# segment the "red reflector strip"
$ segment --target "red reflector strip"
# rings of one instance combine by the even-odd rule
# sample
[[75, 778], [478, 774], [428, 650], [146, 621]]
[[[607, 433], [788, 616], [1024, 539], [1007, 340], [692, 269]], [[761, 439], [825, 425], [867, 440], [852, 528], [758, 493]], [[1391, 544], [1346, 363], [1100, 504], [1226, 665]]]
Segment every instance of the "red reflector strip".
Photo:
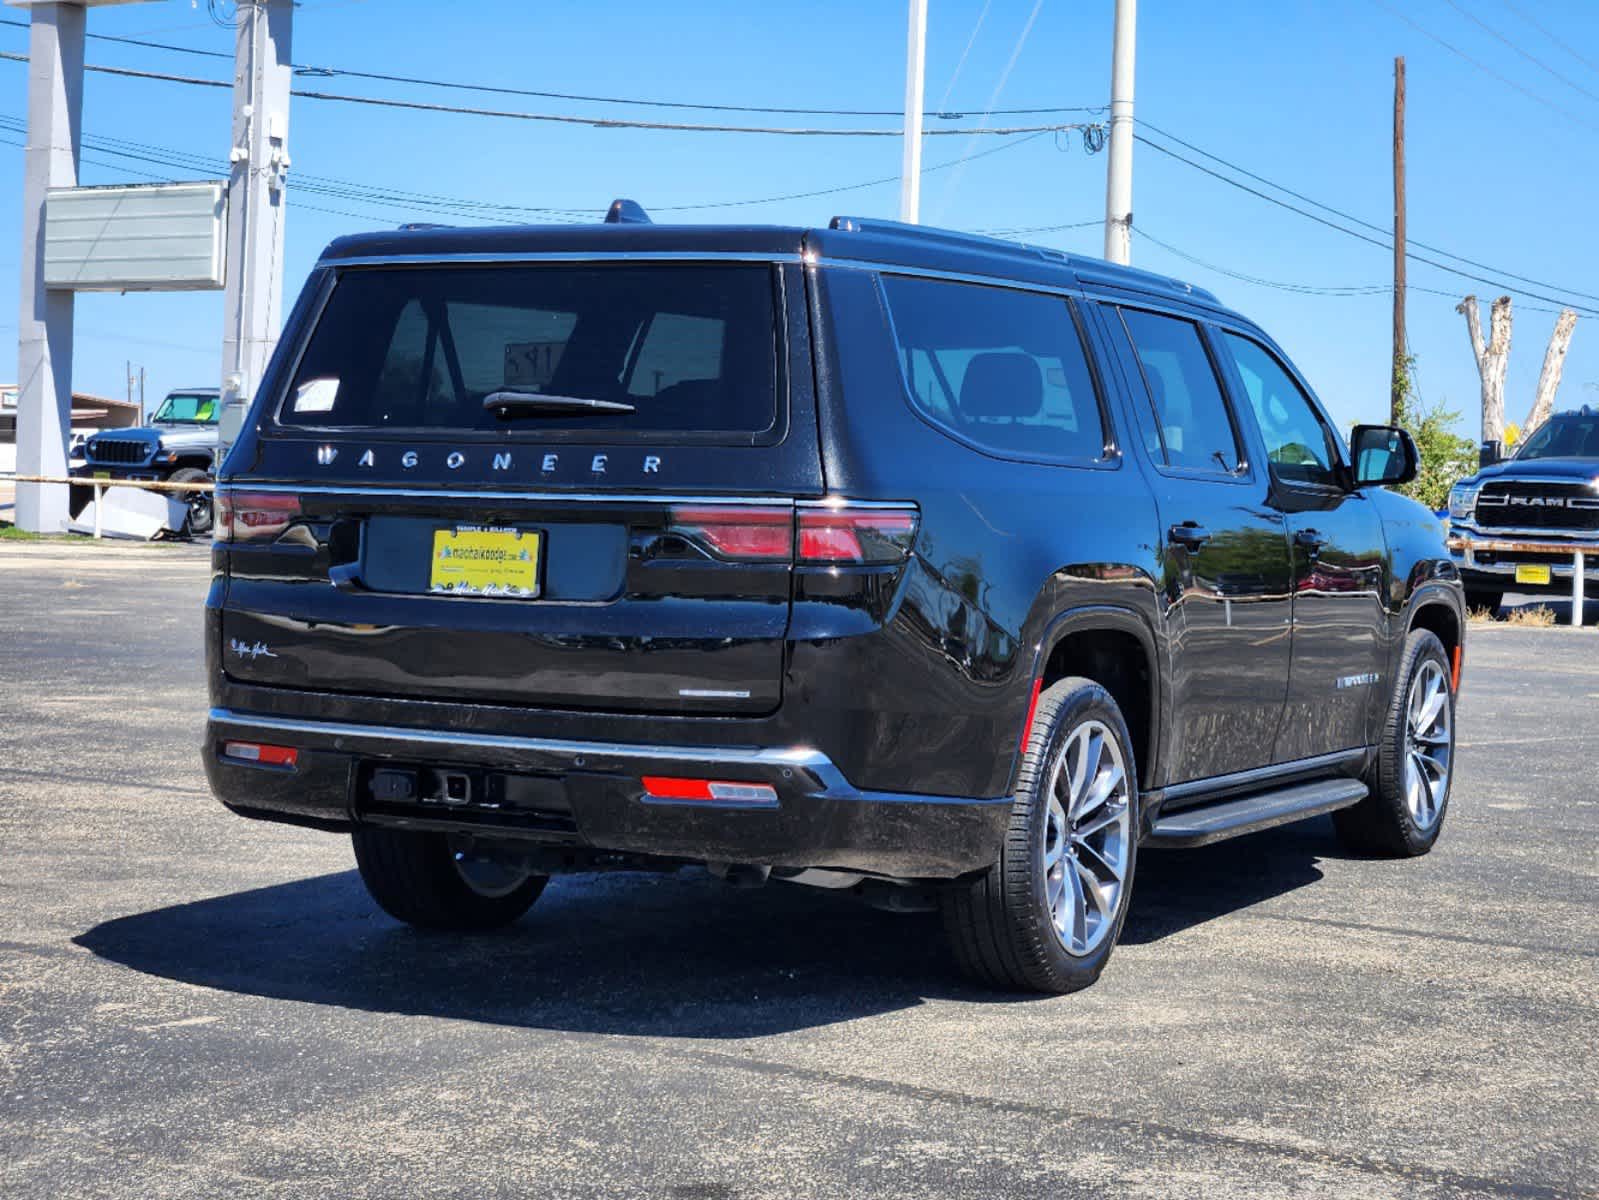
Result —
[[1042, 679], [1041, 677], [1034, 681], [1026, 717], [1021, 733], [1020, 746], [1021, 752], [1025, 754], [1041, 693]]
[[228, 758], [264, 766], [294, 768], [297, 763], [298, 752], [295, 748], [274, 745], [231, 741], [222, 745], [222, 756]]
[[775, 789], [769, 785], [734, 782], [664, 777], [644, 777], [645, 800], [716, 804], [776, 806], [779, 800]]

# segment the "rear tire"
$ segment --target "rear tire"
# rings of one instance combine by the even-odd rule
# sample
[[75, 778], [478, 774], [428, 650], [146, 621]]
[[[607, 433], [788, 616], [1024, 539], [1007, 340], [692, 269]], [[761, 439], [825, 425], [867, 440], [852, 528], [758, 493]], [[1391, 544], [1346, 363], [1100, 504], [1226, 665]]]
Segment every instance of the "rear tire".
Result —
[[1491, 617], [1496, 617], [1503, 602], [1504, 592], [1500, 590], [1473, 590], [1466, 590], [1465, 597], [1468, 611], [1486, 610]]
[[1339, 838], [1353, 850], [1388, 857], [1412, 857], [1427, 853], [1437, 841], [1446, 815], [1453, 776], [1455, 714], [1450, 663], [1441, 641], [1428, 630], [1412, 630], [1404, 645], [1399, 673], [1379, 739], [1377, 762], [1366, 779], [1371, 793], [1357, 805], [1332, 814]]
[[351, 838], [360, 875], [373, 900], [392, 917], [418, 928], [463, 931], [481, 931], [501, 927], [518, 919], [537, 899], [548, 882], [548, 876], [512, 872], [488, 863], [459, 863], [444, 834], [373, 828], [355, 830]]
[[957, 962], [964, 973], [982, 983], [1001, 989], [1064, 993], [1087, 987], [1099, 979], [1120, 934], [1133, 882], [1139, 826], [1137, 773], [1127, 726], [1114, 700], [1100, 685], [1083, 678], [1067, 678], [1051, 686], [1039, 698], [1014, 796], [1010, 826], [998, 862], [974, 883], [947, 889], [940, 897], [945, 926]]

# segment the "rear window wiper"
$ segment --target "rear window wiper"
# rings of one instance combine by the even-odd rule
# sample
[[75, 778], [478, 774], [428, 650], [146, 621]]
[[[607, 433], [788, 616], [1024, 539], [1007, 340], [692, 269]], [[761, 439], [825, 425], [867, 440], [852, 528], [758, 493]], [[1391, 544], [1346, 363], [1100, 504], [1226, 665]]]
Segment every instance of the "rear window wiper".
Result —
[[484, 396], [483, 407], [502, 417], [525, 415], [585, 413], [600, 414], [620, 414], [636, 412], [635, 406], [629, 403], [588, 398], [512, 390], [500, 390]]

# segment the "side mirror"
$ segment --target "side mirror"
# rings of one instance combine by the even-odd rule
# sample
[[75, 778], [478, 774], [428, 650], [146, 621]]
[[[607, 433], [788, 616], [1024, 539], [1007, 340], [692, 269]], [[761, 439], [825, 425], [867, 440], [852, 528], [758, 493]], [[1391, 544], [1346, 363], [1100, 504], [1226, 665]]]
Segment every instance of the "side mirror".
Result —
[[1503, 445], [1499, 440], [1483, 442], [1479, 450], [1479, 469], [1495, 465], [1503, 461]]
[[1405, 430], [1390, 426], [1360, 425], [1354, 428], [1351, 439], [1351, 450], [1354, 466], [1354, 483], [1356, 487], [1402, 485], [1416, 478], [1419, 468], [1419, 454], [1412, 438]]

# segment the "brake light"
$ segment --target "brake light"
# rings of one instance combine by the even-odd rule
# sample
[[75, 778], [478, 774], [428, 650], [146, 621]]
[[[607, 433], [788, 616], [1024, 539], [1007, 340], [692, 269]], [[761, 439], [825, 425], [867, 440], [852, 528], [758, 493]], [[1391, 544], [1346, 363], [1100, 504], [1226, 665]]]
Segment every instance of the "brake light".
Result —
[[798, 518], [798, 561], [803, 564], [857, 564], [874, 565], [900, 563], [906, 559], [914, 542], [918, 518], [914, 508], [868, 508], [843, 505], [800, 510]]
[[718, 557], [735, 561], [790, 562], [793, 554], [793, 513], [791, 509], [774, 506], [730, 506], [681, 508], [672, 511], [672, 531], [696, 542]]
[[658, 802], [751, 805], [775, 807], [778, 803], [777, 793], [771, 785], [709, 780], [665, 777], [644, 777], [645, 800]]
[[260, 766], [293, 769], [297, 764], [297, 749], [277, 745], [232, 741], [222, 744], [221, 754], [225, 758]]
[[299, 496], [280, 493], [263, 493], [220, 490], [215, 494], [214, 513], [214, 540], [226, 543], [276, 540], [302, 513]]

